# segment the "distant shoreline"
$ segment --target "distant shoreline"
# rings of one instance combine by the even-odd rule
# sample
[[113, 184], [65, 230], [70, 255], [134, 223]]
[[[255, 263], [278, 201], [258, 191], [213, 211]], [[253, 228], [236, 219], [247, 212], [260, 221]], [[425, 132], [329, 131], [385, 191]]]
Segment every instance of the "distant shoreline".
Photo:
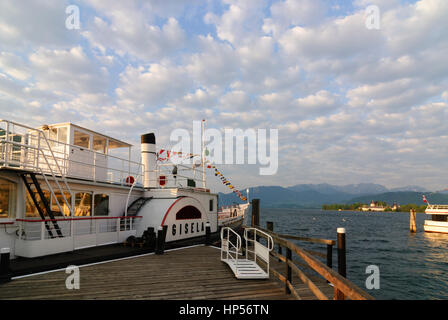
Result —
[[[401, 213], [408, 214], [411, 212], [403, 211], [371, 211], [353, 210], [345, 210], [343, 209], [339, 211], [340, 210], [328, 209], [320, 209], [323, 211], [344, 212], [354, 212], [367, 213], [371, 212], [380, 213]], [[426, 214], [425, 212], [417, 211], [417, 213]]]

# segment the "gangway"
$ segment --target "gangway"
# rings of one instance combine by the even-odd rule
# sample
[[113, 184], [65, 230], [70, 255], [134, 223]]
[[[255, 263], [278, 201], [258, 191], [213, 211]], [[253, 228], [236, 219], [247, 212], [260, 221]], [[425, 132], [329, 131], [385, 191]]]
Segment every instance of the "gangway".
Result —
[[[273, 249], [274, 243], [272, 237], [264, 232], [255, 228], [246, 228], [244, 231], [244, 238], [246, 241], [245, 256], [241, 257], [241, 236], [229, 227], [225, 227], [221, 229], [221, 261], [227, 263], [238, 279], [269, 279], [269, 252]], [[267, 240], [267, 247], [258, 241], [260, 236], [256, 234], [262, 234]], [[266, 265], [266, 270], [265, 270], [257, 264], [257, 259], [264, 261]], [[253, 257], [249, 257], [251, 253]], [[231, 241], [233, 237], [235, 240]]]

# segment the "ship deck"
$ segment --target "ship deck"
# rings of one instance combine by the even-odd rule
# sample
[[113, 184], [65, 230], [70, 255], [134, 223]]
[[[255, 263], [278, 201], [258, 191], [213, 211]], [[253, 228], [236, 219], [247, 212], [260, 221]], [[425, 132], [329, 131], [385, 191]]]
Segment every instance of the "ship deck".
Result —
[[[234, 300], [288, 300], [295, 299], [293, 295], [285, 293], [285, 286], [271, 275], [270, 279], [260, 280], [237, 280], [228, 266], [220, 260], [220, 251], [215, 247], [201, 245], [192, 247], [170, 250], [161, 255], [150, 254], [113, 261], [89, 265], [80, 266], [80, 288], [71, 290], [66, 288], [66, 280], [69, 275], [63, 270], [40, 274], [14, 279], [10, 282], [0, 285], [0, 299], [8, 299], [19, 300], [23, 299], [42, 300], [52, 299], [59, 300], [91, 300], [95, 299], [160, 300], [164, 299], [175, 300], [205, 299]], [[316, 299], [308, 287], [296, 277], [293, 283], [302, 300]], [[331, 300], [334, 289], [323, 280], [314, 282]], [[277, 263], [275, 258], [271, 258], [271, 268], [278, 267], [277, 271], [284, 274], [284, 264]]]

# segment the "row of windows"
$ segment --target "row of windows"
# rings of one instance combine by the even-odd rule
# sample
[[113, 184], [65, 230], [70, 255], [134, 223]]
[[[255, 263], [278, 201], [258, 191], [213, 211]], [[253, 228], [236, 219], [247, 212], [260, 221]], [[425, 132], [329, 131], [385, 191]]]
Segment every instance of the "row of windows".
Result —
[[[107, 216], [109, 213], [109, 195], [105, 194], [93, 194], [89, 192], [78, 192], [74, 193], [75, 197], [74, 206], [74, 216], [80, 217], [85, 216]], [[45, 198], [50, 205], [55, 216], [70, 216], [70, 212], [68, 207], [64, 200], [64, 198], [60, 192], [54, 192], [60, 206], [58, 206], [56, 201], [49, 191], [43, 190]], [[26, 217], [39, 217], [40, 215], [29, 194], [27, 192], [26, 211]], [[72, 200], [70, 193], [63, 193], [67, 201], [71, 206]], [[40, 205], [43, 207], [42, 202]]]
[[[90, 134], [85, 133], [75, 129], [74, 132], [74, 145], [84, 148], [89, 149], [89, 148], [97, 152], [106, 153], [107, 145], [106, 138], [95, 135], [93, 135], [93, 139]], [[51, 140], [49, 145], [54, 146], [56, 143], [56, 141], [64, 144], [68, 143], [67, 138], [68, 134], [67, 131], [67, 127], [60, 127], [58, 128], [52, 128], [45, 131], [46, 136]]]
[[[107, 216], [109, 213], [109, 195], [105, 194], [95, 194], [88, 192], [75, 192], [74, 211], [74, 216]], [[3, 179], [0, 178], [0, 218], [15, 218], [17, 194], [17, 185], [9, 180]], [[70, 216], [69, 208], [60, 192], [55, 192], [55, 195], [58, 201], [54, 198], [49, 191], [43, 190], [44, 196], [49, 204], [55, 216]], [[26, 217], [40, 217], [38, 210], [29, 193], [26, 191]], [[63, 193], [69, 205], [72, 205], [72, 196], [68, 193]], [[44, 206], [41, 199], [36, 194], [36, 199], [40, 202], [39, 205], [43, 208]], [[58, 202], [60, 206], [57, 205]]]
[[[74, 192], [74, 216], [80, 217], [83, 216], [107, 216], [109, 213], [109, 195], [105, 194], [94, 194], [90, 192]], [[8, 180], [0, 178], [0, 218], [15, 218], [17, 189], [16, 184]], [[56, 200], [49, 191], [43, 190], [44, 196], [49, 204], [55, 216], [70, 216], [69, 208], [65, 202], [64, 198], [60, 192], [55, 192]], [[26, 191], [26, 217], [40, 217], [39, 213], [30, 195]], [[190, 208], [178, 216], [178, 219], [184, 219], [198, 216], [196, 212]], [[68, 193], [64, 193], [65, 198], [70, 206], [72, 203], [72, 195]], [[214, 202], [212, 198], [209, 203], [209, 210], [214, 211]], [[40, 200], [38, 194], [36, 197], [39, 202]], [[44, 208], [43, 202], [39, 205]]]

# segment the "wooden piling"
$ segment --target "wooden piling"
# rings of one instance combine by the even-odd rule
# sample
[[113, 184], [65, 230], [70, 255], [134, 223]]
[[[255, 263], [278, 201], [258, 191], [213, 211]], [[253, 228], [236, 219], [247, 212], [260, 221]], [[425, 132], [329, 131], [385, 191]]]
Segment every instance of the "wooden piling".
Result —
[[[274, 232], [274, 223], [270, 221], [267, 221], [266, 224], [267, 224], [267, 228], [265, 228], [269, 231]], [[281, 256], [282, 254], [282, 248], [280, 244], [278, 244], [278, 252]], [[278, 260], [280, 262], [282, 261], [279, 257]]]
[[330, 268], [332, 268], [333, 250], [332, 252], [333, 246], [334, 245], [327, 244], [327, 266]]
[[205, 231], [206, 229], [205, 245], [211, 245], [211, 229], [209, 221], [208, 223], [207, 221], [206, 226]]
[[417, 232], [416, 223], [416, 211], [415, 209], [411, 209], [410, 212], [410, 231], [411, 233], [415, 233]]
[[161, 225], [158, 229], [157, 236], [157, 243], [155, 253], [160, 255], [163, 254], [164, 254], [165, 244], [166, 234], [167, 230], [167, 226], [163, 226], [162, 228]]
[[252, 202], [252, 218], [251, 223], [252, 227], [260, 226], [259, 225], [260, 207], [260, 200], [258, 199], [253, 199]]
[[0, 283], [5, 283], [10, 281], [11, 279], [10, 258], [10, 248], [1, 248], [0, 251]]
[[150, 251], [154, 251], [156, 247], [156, 235], [155, 231], [153, 227], [148, 227], [147, 232], [147, 237], [148, 235], [147, 242], [148, 250]]
[[292, 261], [292, 253], [291, 249], [287, 248], [286, 251], [286, 264], [285, 262], [286, 268], [286, 273], [285, 292], [286, 294], [290, 294], [291, 292], [288, 282], [292, 285], [292, 271], [291, 267], [288, 263], [288, 261]]
[[[346, 277], [346, 239], [345, 228], [338, 228], [337, 231], [337, 242], [338, 264], [338, 272], [341, 276]], [[345, 298], [343, 293], [339, 290], [335, 289], [335, 295], [334, 299], [337, 300], [344, 300]]]
[[[332, 269], [333, 261], [333, 245], [329, 244], [327, 244], [327, 253], [326, 258], [327, 266], [331, 269]], [[328, 280], [327, 282], [329, 282]]]

